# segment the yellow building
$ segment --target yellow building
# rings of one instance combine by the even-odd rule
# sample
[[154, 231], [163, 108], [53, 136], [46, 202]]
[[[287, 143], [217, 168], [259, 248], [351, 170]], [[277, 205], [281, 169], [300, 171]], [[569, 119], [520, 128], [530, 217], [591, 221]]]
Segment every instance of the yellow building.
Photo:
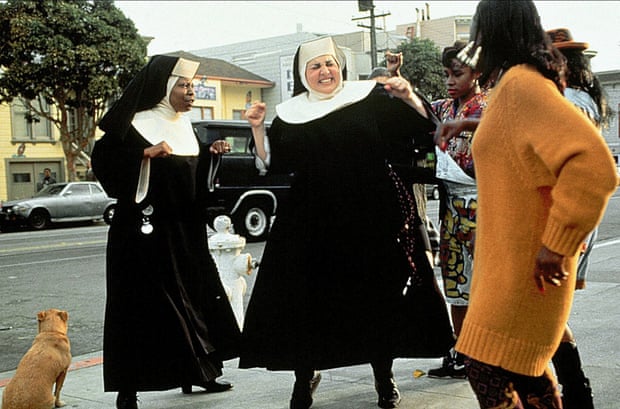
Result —
[[199, 68], [194, 79], [195, 101], [191, 116], [192, 120], [207, 119], [244, 119], [245, 111], [254, 100], [262, 100], [262, 89], [274, 87], [274, 83], [240, 67], [220, 59], [200, 57], [183, 51], [166, 54], [201, 62]]
[[31, 115], [17, 99], [11, 104], [0, 104], [0, 200], [5, 200], [31, 197], [36, 192], [38, 184], [42, 181], [45, 168], [50, 168], [52, 176], [58, 181], [65, 181], [65, 159], [61, 143], [59, 141], [59, 131], [46, 119]]
[[[59, 136], [59, 132], [46, 118], [39, 118], [32, 114], [16, 99], [12, 104], [0, 104], [0, 201], [31, 197], [38, 189], [42, 180], [45, 168], [49, 168], [55, 180], [59, 182], [67, 181], [66, 162]], [[192, 120], [203, 119], [243, 119], [249, 103], [262, 99], [262, 89], [275, 86], [272, 82], [239, 67], [222, 60], [199, 57], [182, 51], [168, 54], [202, 62], [194, 79], [195, 103], [190, 116]], [[82, 177], [85, 173], [88, 160], [88, 151], [75, 163], [78, 176]]]

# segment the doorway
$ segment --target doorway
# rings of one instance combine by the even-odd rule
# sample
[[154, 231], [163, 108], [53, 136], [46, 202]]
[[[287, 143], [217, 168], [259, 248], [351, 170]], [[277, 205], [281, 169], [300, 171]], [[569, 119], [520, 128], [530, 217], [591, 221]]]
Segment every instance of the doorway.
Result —
[[62, 172], [63, 166], [63, 159], [53, 160], [46, 159], [41, 161], [9, 161], [7, 168], [8, 175], [7, 182], [8, 200], [14, 200], [28, 198], [32, 197], [40, 188], [44, 175], [44, 169], [49, 168], [51, 172], [51, 176], [58, 182], [64, 181], [64, 177]]

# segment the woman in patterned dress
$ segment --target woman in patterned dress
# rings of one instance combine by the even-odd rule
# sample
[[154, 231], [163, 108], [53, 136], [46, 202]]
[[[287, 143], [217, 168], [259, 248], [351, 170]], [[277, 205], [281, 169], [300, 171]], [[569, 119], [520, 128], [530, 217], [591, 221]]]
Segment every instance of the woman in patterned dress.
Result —
[[[457, 55], [467, 44], [458, 40], [454, 45], [445, 48], [442, 55], [447, 91], [450, 97], [432, 102], [433, 109], [445, 127], [458, 127], [440, 148], [437, 153], [437, 175], [442, 181], [446, 194], [442, 196], [440, 216], [440, 262], [444, 284], [444, 294], [451, 307], [451, 314], [455, 335], [458, 337], [467, 308], [471, 281], [476, 210], [477, 206], [477, 192], [471, 152], [473, 129], [464, 127], [469, 124], [475, 126], [486, 103], [486, 93], [481, 92], [478, 82], [479, 73], [457, 59]], [[446, 377], [465, 378], [464, 357], [452, 350], [443, 360], [441, 367], [429, 370], [429, 377], [442, 378]]]

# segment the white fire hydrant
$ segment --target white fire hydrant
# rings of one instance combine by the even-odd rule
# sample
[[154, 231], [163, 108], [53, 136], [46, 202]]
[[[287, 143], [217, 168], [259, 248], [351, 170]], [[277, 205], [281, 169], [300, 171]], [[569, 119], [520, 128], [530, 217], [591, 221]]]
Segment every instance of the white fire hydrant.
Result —
[[253, 267], [252, 259], [251, 255], [247, 253], [241, 254], [241, 250], [245, 247], [246, 242], [244, 237], [229, 232], [231, 225], [231, 221], [229, 217], [222, 215], [215, 218], [214, 223], [214, 228], [216, 232], [209, 239], [210, 252], [218, 268], [221, 280], [240, 328], [243, 328], [244, 320], [244, 313], [243, 298], [247, 290], [247, 283], [244, 277], [246, 275], [250, 275]]

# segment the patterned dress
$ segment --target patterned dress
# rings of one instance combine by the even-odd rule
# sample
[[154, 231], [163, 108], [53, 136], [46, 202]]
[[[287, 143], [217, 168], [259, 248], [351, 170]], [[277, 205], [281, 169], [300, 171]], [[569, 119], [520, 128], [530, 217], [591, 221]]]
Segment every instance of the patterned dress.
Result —
[[[447, 155], [438, 155], [438, 176], [442, 181], [447, 193], [447, 197], [442, 205], [440, 235], [440, 256], [442, 273], [444, 281], [444, 290], [447, 302], [451, 304], [464, 306], [468, 305], [471, 281], [473, 254], [473, 239], [476, 223], [477, 193], [471, 148], [473, 132], [463, 132], [458, 137], [450, 139], [446, 151]], [[487, 93], [477, 93], [465, 103], [459, 106], [457, 100], [451, 98], [434, 101], [432, 105], [436, 114], [442, 122], [453, 120], [472, 118], [480, 118], [482, 112], [486, 105]]]

